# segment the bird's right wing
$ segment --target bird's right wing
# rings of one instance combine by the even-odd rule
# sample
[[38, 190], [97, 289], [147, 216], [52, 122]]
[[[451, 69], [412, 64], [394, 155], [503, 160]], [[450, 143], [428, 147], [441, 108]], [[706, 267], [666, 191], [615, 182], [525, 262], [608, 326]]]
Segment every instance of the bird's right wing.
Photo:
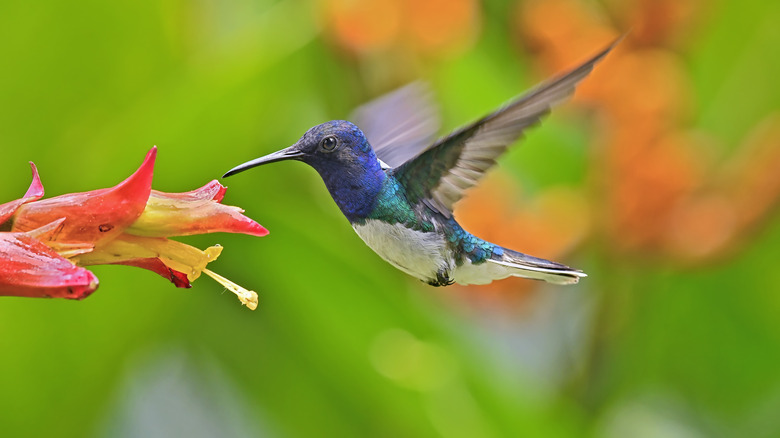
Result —
[[411, 203], [421, 201], [449, 218], [454, 204], [463, 196], [463, 192], [477, 183], [484, 173], [494, 165], [498, 157], [514, 142], [522, 136], [526, 128], [534, 125], [556, 105], [568, 98], [579, 84], [620, 40], [617, 40], [576, 68], [545, 83], [513, 100], [498, 110], [469, 125], [463, 127], [435, 143], [428, 149], [395, 169], [395, 175], [407, 189], [407, 196]]
[[432, 94], [428, 86], [422, 82], [414, 82], [356, 108], [350, 120], [362, 130], [379, 159], [391, 167], [396, 167], [419, 154], [432, 144], [438, 132], [439, 126], [438, 113], [432, 100]]

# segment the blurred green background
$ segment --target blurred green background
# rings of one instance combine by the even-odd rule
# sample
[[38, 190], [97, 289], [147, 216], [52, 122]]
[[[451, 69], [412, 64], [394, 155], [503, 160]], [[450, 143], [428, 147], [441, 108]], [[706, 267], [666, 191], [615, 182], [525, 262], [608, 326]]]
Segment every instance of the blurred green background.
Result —
[[5, 0], [0, 3], [0, 91], [1, 203], [22, 196], [30, 180], [27, 160], [37, 163], [48, 196], [112, 186], [135, 170], [152, 144], [160, 147], [153, 187], [168, 192], [193, 190], [240, 163], [291, 144], [310, 126], [347, 115], [356, 106], [413, 79], [429, 79], [438, 95], [446, 129], [470, 121], [555, 72], [586, 58], [628, 28], [631, 34], [577, 96], [502, 159], [489, 188], [464, 201], [462, 216], [476, 234], [582, 268], [590, 277], [567, 289], [512, 279], [486, 287], [433, 289], [386, 265], [355, 236], [314, 171], [298, 163], [280, 163], [227, 179], [226, 203], [239, 206], [271, 231], [270, 236], [210, 235], [181, 239], [195, 246], [225, 245], [224, 255], [209, 268], [261, 294], [259, 310], [251, 312], [205, 276], [183, 291], [147, 271], [121, 266], [97, 266], [101, 289], [84, 301], [7, 298], [0, 300], [0, 423], [3, 436], [456, 437], [780, 437], [780, 229], [777, 218], [780, 87], [780, 3], [761, 0], [729, 1], [578, 0], [532, 1], [218, 1], [32, 2]]

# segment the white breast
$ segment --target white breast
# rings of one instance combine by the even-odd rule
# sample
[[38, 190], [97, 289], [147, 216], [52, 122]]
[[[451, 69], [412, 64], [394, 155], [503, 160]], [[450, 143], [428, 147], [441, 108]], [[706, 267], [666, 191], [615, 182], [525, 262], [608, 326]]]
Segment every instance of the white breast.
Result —
[[353, 228], [366, 244], [385, 260], [406, 273], [422, 280], [427, 281], [436, 278], [436, 273], [442, 268], [449, 270], [453, 263], [447, 255], [446, 243], [443, 237], [433, 232], [425, 233], [407, 228], [402, 224], [390, 224], [381, 221], [369, 219], [364, 225], [354, 224]]

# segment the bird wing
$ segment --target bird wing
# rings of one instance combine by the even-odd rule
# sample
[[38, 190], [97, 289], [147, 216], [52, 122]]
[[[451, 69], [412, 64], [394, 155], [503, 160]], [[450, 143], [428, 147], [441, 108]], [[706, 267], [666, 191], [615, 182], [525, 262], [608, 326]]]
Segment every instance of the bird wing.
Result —
[[515, 141], [522, 136], [525, 129], [535, 124], [555, 106], [573, 94], [575, 88], [620, 40], [619, 39], [581, 65], [566, 73], [561, 75], [514, 99], [498, 110], [469, 125], [463, 127], [436, 142], [423, 152], [395, 169], [394, 174], [406, 188], [409, 201], [413, 203], [421, 201], [446, 216], [450, 216], [454, 204], [463, 196], [463, 192], [477, 183], [484, 173], [496, 163], [496, 159]]
[[350, 119], [362, 130], [379, 159], [391, 167], [396, 167], [421, 153], [434, 141], [439, 129], [439, 120], [429, 87], [424, 82], [414, 82], [356, 108]]

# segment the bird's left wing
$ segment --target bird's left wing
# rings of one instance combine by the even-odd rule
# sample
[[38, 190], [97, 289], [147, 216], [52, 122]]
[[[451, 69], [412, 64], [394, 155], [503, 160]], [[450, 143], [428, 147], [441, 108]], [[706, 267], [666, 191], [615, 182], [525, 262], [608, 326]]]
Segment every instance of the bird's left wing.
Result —
[[395, 169], [394, 174], [407, 189], [407, 196], [411, 202], [422, 201], [449, 218], [454, 204], [462, 197], [464, 191], [476, 184], [486, 171], [495, 164], [497, 158], [515, 141], [520, 138], [527, 127], [534, 125], [556, 105], [570, 96], [578, 85], [620, 40], [618, 40], [576, 68], [549, 81], [510, 102], [500, 109], [467, 126], [463, 127], [437, 142], [424, 152]]
[[391, 167], [396, 167], [419, 154], [432, 144], [439, 129], [438, 113], [432, 101], [431, 92], [424, 82], [414, 82], [358, 107], [350, 118], [364, 133], [379, 159]]

